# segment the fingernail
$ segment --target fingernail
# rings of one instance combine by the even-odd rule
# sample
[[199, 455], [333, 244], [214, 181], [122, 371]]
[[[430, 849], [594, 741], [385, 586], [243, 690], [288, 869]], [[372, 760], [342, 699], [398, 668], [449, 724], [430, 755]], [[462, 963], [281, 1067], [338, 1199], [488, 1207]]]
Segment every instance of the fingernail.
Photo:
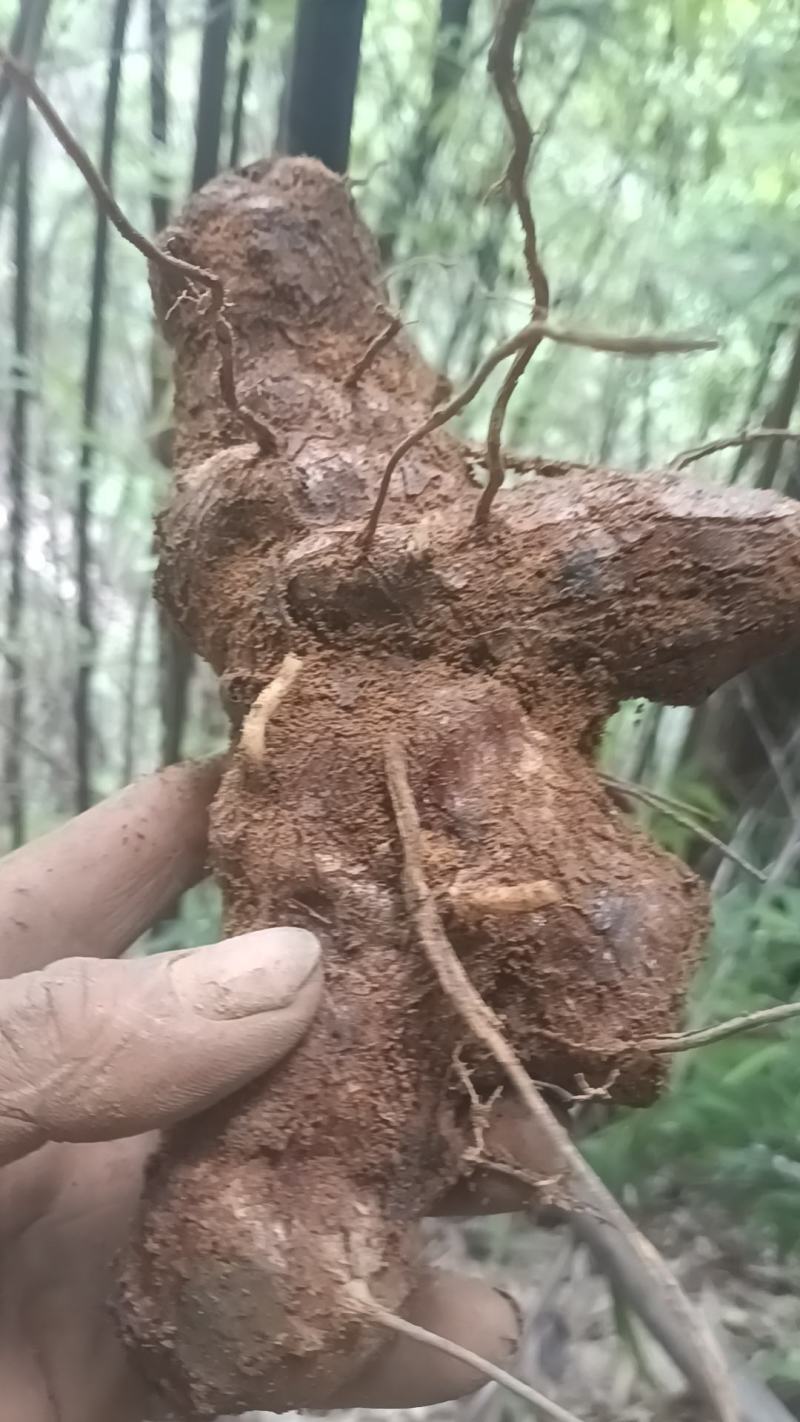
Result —
[[173, 986], [198, 1015], [218, 1019], [235, 1019], [279, 1010], [290, 1005], [318, 967], [321, 955], [320, 943], [311, 932], [298, 928], [274, 928], [250, 932], [180, 957], [172, 966]]

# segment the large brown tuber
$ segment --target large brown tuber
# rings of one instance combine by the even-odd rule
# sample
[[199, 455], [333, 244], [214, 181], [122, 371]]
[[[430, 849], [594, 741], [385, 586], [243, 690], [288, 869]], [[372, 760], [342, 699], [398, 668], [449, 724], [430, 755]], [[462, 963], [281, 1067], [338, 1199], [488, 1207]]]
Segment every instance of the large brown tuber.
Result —
[[706, 896], [691, 874], [628, 823], [598, 781], [590, 756], [599, 729], [620, 698], [639, 695], [688, 704], [784, 642], [800, 621], [800, 512], [785, 499], [692, 485], [682, 477], [640, 478], [565, 466], [498, 496], [487, 531], [471, 527], [476, 494], [464, 445], [440, 433], [417, 446], [398, 469], [382, 525], [367, 557], [359, 540], [390, 450], [429, 411], [436, 381], [400, 336], [353, 382], [345, 379], [383, 324], [373, 251], [344, 185], [314, 162], [280, 160], [217, 181], [196, 196], [168, 238], [171, 251], [223, 276], [236, 345], [239, 390], [275, 431], [281, 454], [270, 458], [248, 442], [217, 392], [218, 349], [202, 303], [154, 273], [156, 303], [176, 355], [176, 491], [160, 522], [159, 596], [192, 645], [216, 670], [238, 726], [290, 651], [303, 665], [267, 722], [254, 718], [233, 757], [213, 810], [212, 853], [231, 933], [277, 923], [309, 927], [324, 941], [328, 999], [308, 1039], [272, 1077], [173, 1133], [153, 1165], [137, 1239], [124, 1262], [118, 1307], [126, 1336], [145, 1370], [178, 1413], [326, 1407], [383, 1340], [345, 1307], [345, 1286], [360, 1279], [384, 1306], [400, 1310], [417, 1277], [415, 1222], [466, 1172], [473, 1125], [455, 1060], [460, 1049], [482, 1094], [498, 1085], [498, 1067], [476, 1048], [434, 982], [402, 897], [400, 849], [384, 774], [387, 733], [404, 744], [423, 828], [426, 872], [454, 947], [533, 1076], [570, 1088], [580, 1071], [598, 1080], [618, 1063], [615, 1100], [646, 1104], [660, 1087], [658, 1060], [619, 1049], [621, 1043], [673, 1030], [706, 924]]

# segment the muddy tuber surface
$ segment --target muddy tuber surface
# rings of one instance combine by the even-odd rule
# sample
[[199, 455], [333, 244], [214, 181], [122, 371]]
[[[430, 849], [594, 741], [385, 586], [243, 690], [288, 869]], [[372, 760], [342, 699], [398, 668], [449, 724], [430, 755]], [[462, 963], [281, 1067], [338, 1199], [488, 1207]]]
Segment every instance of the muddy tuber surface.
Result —
[[327, 999], [310, 1037], [272, 1077], [173, 1133], [153, 1165], [137, 1237], [122, 1265], [117, 1311], [139, 1363], [178, 1415], [329, 1406], [384, 1339], [344, 1307], [343, 1286], [361, 1279], [384, 1306], [399, 1311], [418, 1274], [415, 1224], [464, 1173], [474, 1131], [454, 1056], [460, 1050], [482, 1095], [500, 1084], [497, 1066], [474, 1047], [433, 979], [402, 898], [400, 849], [385, 780], [384, 745], [388, 732], [402, 739], [423, 828], [426, 872], [454, 947], [534, 1077], [571, 1088], [579, 1071], [600, 1082], [619, 1064], [614, 1099], [645, 1105], [659, 1089], [661, 1065], [618, 1044], [677, 1028], [684, 991], [706, 929], [706, 896], [693, 876], [628, 822], [600, 784], [591, 761], [596, 734], [620, 698], [637, 695], [688, 704], [785, 642], [800, 624], [800, 511], [775, 496], [702, 487], [681, 476], [631, 478], [608, 470], [549, 466], [497, 500], [486, 533], [473, 530], [472, 451], [444, 433], [424, 439], [400, 465], [374, 546], [364, 558], [358, 541], [389, 452], [430, 410], [436, 382], [401, 334], [350, 389], [344, 379], [383, 324], [374, 253], [345, 185], [311, 160], [278, 160], [217, 181], [196, 196], [168, 238], [172, 252], [223, 275], [236, 343], [239, 389], [275, 431], [280, 453], [270, 458], [248, 442], [217, 394], [217, 349], [201, 303], [154, 276], [154, 298], [176, 357], [175, 494], [160, 520], [159, 598], [219, 676], [236, 729], [290, 651], [304, 661], [274, 715], [235, 751], [212, 813], [212, 861], [225, 895], [227, 933], [280, 923], [308, 927], [324, 941]]

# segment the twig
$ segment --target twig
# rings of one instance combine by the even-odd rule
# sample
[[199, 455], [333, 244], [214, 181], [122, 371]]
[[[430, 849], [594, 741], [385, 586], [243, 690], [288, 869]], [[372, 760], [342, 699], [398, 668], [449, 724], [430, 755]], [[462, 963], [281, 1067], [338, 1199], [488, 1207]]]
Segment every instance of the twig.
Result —
[[674, 335], [657, 336], [653, 335], [627, 336], [560, 327], [539, 320], [530, 322], [493, 348], [464, 387], [445, 404], [440, 406], [406, 436], [391, 453], [384, 470], [377, 496], [362, 537], [362, 548], [365, 555], [372, 545], [394, 472], [406, 454], [426, 436], [442, 426], [463, 410], [478, 393], [494, 370], [503, 360], [541, 339], [585, 349], [634, 357], [651, 357], [661, 354], [684, 354], [718, 349], [719, 343], [717, 339]]
[[800, 1002], [781, 1004], [734, 1017], [712, 1026], [683, 1033], [640, 1039], [633, 1044], [637, 1051], [660, 1054], [681, 1052], [722, 1040], [760, 1027], [800, 1016]]
[[742, 431], [734, 436], [724, 437], [693, 448], [682, 451], [671, 460], [668, 467], [680, 470], [694, 462], [709, 455], [729, 448], [740, 447], [751, 444], [774, 440], [800, 442], [800, 431], [793, 431], [783, 428], [760, 427], [755, 429]]
[[354, 389], [361, 377], [373, 362], [379, 353], [391, 342], [401, 329], [403, 324], [402, 318], [396, 314], [390, 316], [384, 307], [380, 306], [377, 313], [389, 317], [387, 323], [366, 347], [343, 380], [343, 387], [347, 389]]
[[[694, 818], [709, 819], [713, 818], [713, 812], [700, 806], [696, 806], [690, 802], [648, 786], [643, 787], [652, 798], [658, 800], [660, 805], [677, 810]], [[610, 790], [618, 792], [622, 796], [639, 788], [638, 782], [633, 782], [606, 772], [599, 772], [599, 778]]]
[[665, 1261], [631, 1223], [621, 1206], [593, 1172], [545, 1104], [505, 1036], [496, 1015], [473, 986], [444, 931], [434, 898], [425, 876], [420, 821], [408, 777], [404, 751], [397, 738], [388, 739], [385, 750], [387, 781], [403, 854], [405, 895], [424, 951], [446, 997], [472, 1032], [496, 1059], [553, 1152], [553, 1164], [574, 1193], [569, 1208], [576, 1211], [589, 1210], [600, 1216], [604, 1226], [623, 1235], [667, 1307], [681, 1320], [708, 1400], [721, 1422], [736, 1422], [736, 1414], [725, 1363], [714, 1337], [690, 1303]]
[[[533, 138], [532, 130], [520, 100], [514, 73], [514, 52], [522, 28], [528, 19], [535, 0], [505, 0], [490, 49], [487, 66], [500, 98], [513, 138], [513, 149], [502, 183], [507, 189], [517, 210], [523, 230], [525, 259], [533, 296], [532, 320], [546, 320], [550, 301], [549, 284], [539, 256], [535, 221], [526, 188], [526, 175]], [[490, 413], [487, 438], [488, 481], [477, 502], [474, 520], [475, 527], [486, 526], [492, 504], [505, 479], [505, 466], [502, 450], [502, 432], [508, 405], [520, 379], [542, 339], [538, 339], [519, 351], [505, 376]]]
[[268, 424], [239, 399], [236, 392], [234, 339], [233, 332], [225, 312], [225, 294], [223, 282], [216, 274], [161, 249], [129, 221], [85, 150], [68, 128], [32, 74], [0, 46], [0, 62], [4, 67], [3, 71], [34, 105], [65, 152], [81, 173], [100, 208], [122, 237], [148, 260], [163, 271], [179, 277], [190, 286], [199, 285], [209, 292], [208, 314], [212, 322], [219, 353], [219, 386], [224, 403], [265, 454], [275, 454], [278, 448], [275, 436]]
[[418, 1325], [412, 1323], [384, 1308], [374, 1299], [362, 1281], [356, 1281], [344, 1287], [353, 1311], [365, 1318], [373, 1321], [390, 1331], [403, 1335], [467, 1364], [480, 1374], [502, 1385], [557, 1422], [579, 1422], [574, 1415], [532, 1387], [470, 1349]]
[[528, 20], [535, 0], [505, 0], [488, 55], [487, 68], [498, 92], [513, 139], [513, 151], [501, 184], [507, 188], [517, 209], [523, 230], [525, 259], [534, 299], [534, 316], [544, 317], [549, 307], [549, 284], [539, 258], [535, 222], [526, 190], [526, 175], [533, 138], [533, 134], [517, 90], [514, 71], [514, 55], [520, 32]]
[[[574, 1240], [587, 1246], [600, 1270], [636, 1312], [649, 1331], [673, 1360], [691, 1387], [697, 1390], [696, 1360], [681, 1322], [669, 1311], [664, 1309], [662, 1300], [654, 1291], [650, 1280], [637, 1259], [632, 1257], [624, 1239], [610, 1234], [594, 1216], [583, 1214], [568, 1219]], [[792, 1416], [740, 1358], [734, 1356], [717, 1324], [716, 1330], [719, 1345], [728, 1355], [731, 1384], [735, 1394], [739, 1422], [793, 1422]]]
[[716, 849], [719, 853], [733, 862], [744, 871], [762, 883], [767, 883], [767, 874], [758, 868], [706, 828], [700, 825], [689, 815], [683, 813], [670, 798], [643, 786], [605, 774], [600, 777], [607, 786], [632, 799], [637, 799], [688, 829], [698, 837]]
[[239, 746], [246, 759], [255, 767], [263, 762], [265, 729], [268, 723], [291, 688], [302, 667], [302, 660], [291, 652], [284, 659], [275, 677], [261, 691], [249, 711], [243, 723], [240, 735]]

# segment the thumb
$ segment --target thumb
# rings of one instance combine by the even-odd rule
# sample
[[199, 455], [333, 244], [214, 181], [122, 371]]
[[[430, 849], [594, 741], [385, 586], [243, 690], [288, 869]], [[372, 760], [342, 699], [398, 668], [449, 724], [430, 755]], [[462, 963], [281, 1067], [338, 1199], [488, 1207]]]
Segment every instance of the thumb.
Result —
[[297, 1044], [309, 1025], [321, 996], [320, 945], [311, 933], [294, 927], [252, 932], [209, 947], [132, 960], [65, 959], [41, 971], [21, 975], [4, 984], [0, 1010], [0, 1165], [25, 1154], [49, 1140], [84, 1142], [118, 1138], [168, 1126], [217, 1102], [270, 1068]]

